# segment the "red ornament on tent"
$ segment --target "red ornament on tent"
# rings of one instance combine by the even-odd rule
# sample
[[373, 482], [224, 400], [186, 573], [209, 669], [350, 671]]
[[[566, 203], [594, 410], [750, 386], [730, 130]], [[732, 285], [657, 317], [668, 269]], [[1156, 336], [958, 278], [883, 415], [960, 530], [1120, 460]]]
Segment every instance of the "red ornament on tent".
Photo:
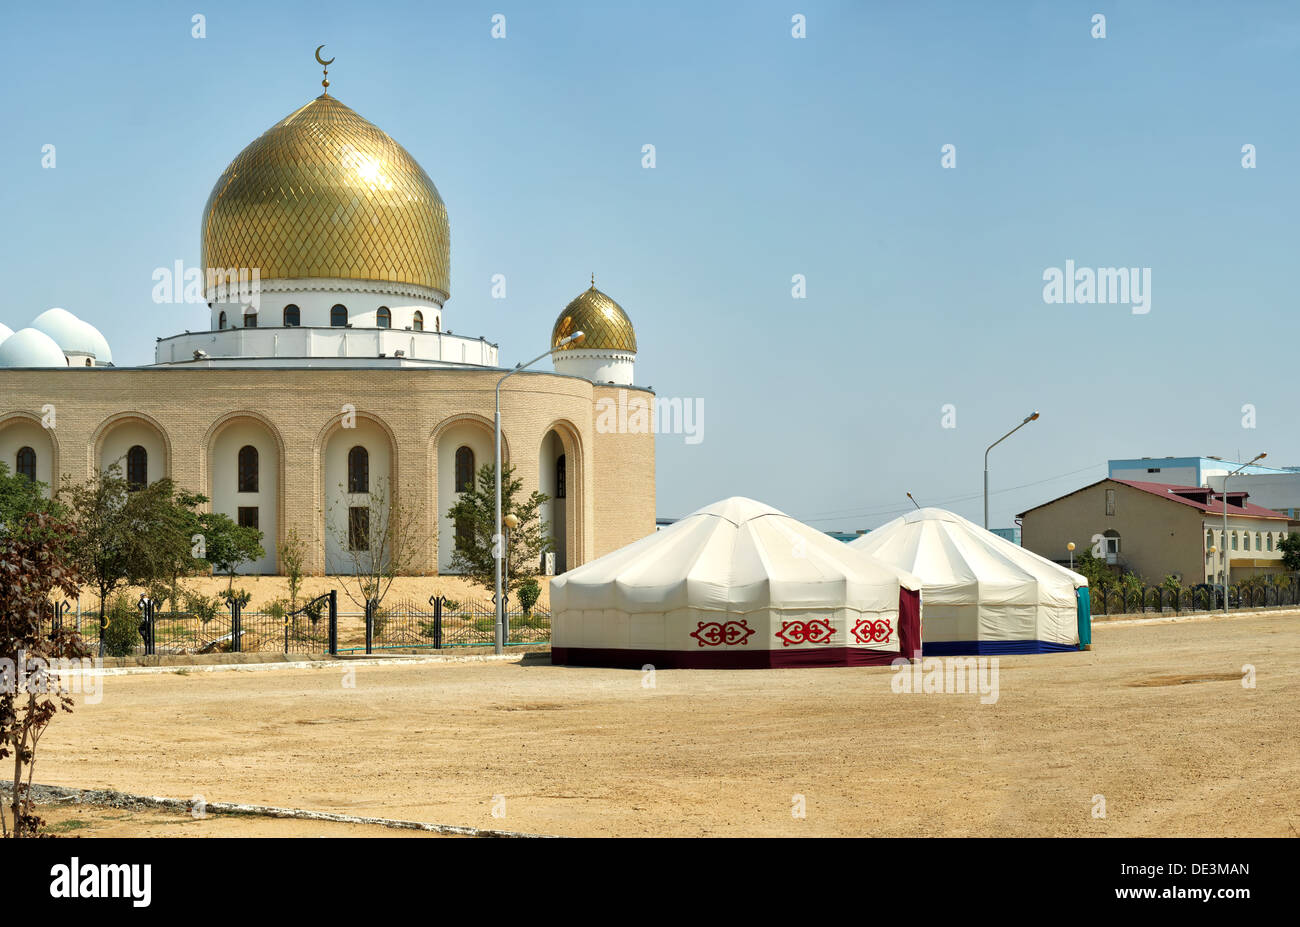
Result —
[[697, 630], [689, 635], [697, 640], [699, 646], [740, 645], [747, 643], [749, 637], [755, 633], [754, 629], [749, 628], [744, 619], [738, 621], [712, 622], [698, 622]]
[[783, 641], [783, 646], [790, 646], [794, 644], [810, 643], [819, 644], [829, 642], [836, 631], [827, 619], [812, 619], [808, 621], [784, 621], [781, 628], [774, 635]]
[[886, 619], [879, 619], [875, 620], [863, 618], [857, 621], [851, 630], [854, 637], [860, 643], [888, 643], [892, 634], [892, 627], [890, 621]]

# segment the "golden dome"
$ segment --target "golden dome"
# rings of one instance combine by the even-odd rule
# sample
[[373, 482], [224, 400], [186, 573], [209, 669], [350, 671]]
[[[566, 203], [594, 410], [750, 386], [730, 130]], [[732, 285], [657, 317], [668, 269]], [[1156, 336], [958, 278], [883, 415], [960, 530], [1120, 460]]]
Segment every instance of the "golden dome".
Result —
[[575, 331], [585, 332], [585, 338], [580, 342], [567, 345], [558, 350], [589, 349], [635, 353], [637, 349], [635, 334], [631, 321], [620, 305], [595, 287], [593, 282], [592, 286], [568, 304], [555, 323], [552, 338], [553, 347]]
[[449, 228], [446, 208], [433, 182], [411, 155], [383, 131], [326, 93], [281, 120], [248, 146], [230, 164], [215, 185], [205, 207], [202, 237], [203, 267], [260, 269], [261, 279], [340, 278], [415, 285], [449, 294]]

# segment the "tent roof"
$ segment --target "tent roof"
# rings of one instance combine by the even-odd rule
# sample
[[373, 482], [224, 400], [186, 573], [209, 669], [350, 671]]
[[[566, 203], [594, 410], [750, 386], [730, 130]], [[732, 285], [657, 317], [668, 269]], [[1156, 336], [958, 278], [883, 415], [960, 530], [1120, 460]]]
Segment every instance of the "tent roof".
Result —
[[1073, 589], [1088, 585], [1086, 578], [1017, 545], [949, 511], [932, 507], [910, 512], [874, 530], [849, 545], [916, 575], [923, 582], [924, 596], [927, 602], [968, 602], [1020, 604], [1033, 600], [1073, 600]]
[[917, 578], [832, 538], [763, 503], [743, 497], [732, 497], [704, 507], [662, 530], [555, 578], [551, 585], [552, 609], [606, 609], [632, 613], [664, 613], [685, 608], [741, 614], [768, 608], [846, 608], [868, 611], [897, 608], [899, 588], [920, 589]]

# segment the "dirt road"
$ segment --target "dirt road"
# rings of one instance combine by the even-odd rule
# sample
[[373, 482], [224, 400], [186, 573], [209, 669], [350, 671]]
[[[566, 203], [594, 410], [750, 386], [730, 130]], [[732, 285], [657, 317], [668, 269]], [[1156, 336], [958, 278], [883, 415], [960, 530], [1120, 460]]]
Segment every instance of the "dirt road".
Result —
[[[327, 667], [318, 669], [108, 678], [102, 702], [59, 719], [43, 741], [36, 781], [214, 801], [234, 801], [530, 832], [581, 835], [1296, 835], [1300, 825], [1300, 615], [1276, 615], [1123, 626], [1096, 625], [1093, 652], [1001, 658], [995, 704], [971, 694], [897, 694], [888, 668], [657, 672], [649, 688], [642, 672], [552, 667], [544, 656], [516, 664]], [[1246, 664], [1254, 667], [1255, 688], [1241, 684]]]

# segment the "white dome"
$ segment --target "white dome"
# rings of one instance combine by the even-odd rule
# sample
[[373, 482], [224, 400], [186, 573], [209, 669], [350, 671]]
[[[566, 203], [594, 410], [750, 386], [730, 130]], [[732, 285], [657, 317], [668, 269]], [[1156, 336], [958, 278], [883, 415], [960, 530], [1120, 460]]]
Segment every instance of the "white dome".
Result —
[[3, 343], [7, 338], [13, 334], [13, 330], [4, 324], [0, 322], [0, 343]]
[[96, 327], [84, 320], [77, 319], [85, 328], [97, 346], [95, 356], [97, 364], [102, 365], [112, 363], [112, 352], [106, 339]]
[[105, 339], [96, 328], [62, 308], [52, 308], [40, 314], [31, 322], [31, 327], [45, 333], [57, 343], [64, 353], [88, 354], [94, 356], [97, 362], [102, 364], [111, 362], [111, 352]]
[[5, 339], [0, 345], [0, 368], [39, 367], [67, 367], [68, 363], [63, 351], [51, 337], [43, 332], [31, 327], [22, 329]]

